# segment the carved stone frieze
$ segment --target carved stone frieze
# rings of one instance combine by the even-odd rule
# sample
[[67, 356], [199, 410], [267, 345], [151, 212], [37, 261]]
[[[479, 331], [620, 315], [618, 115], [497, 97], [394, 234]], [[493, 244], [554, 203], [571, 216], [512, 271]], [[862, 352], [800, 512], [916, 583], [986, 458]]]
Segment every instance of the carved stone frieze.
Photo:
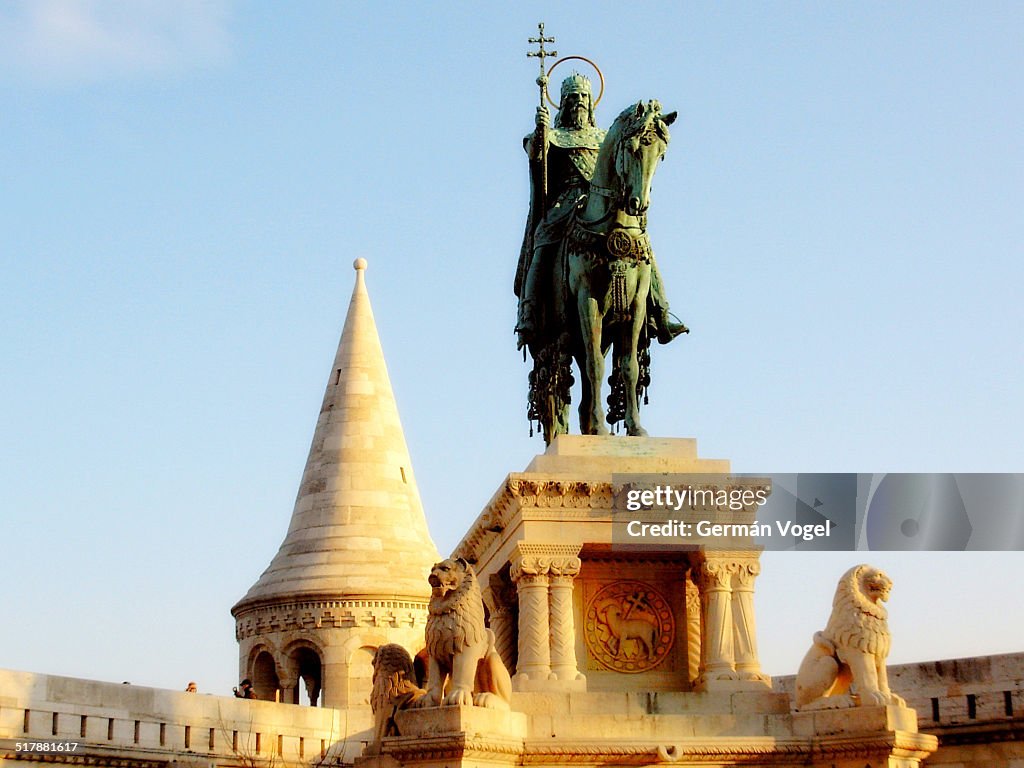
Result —
[[547, 507], [560, 506], [594, 506], [593, 500], [606, 500], [610, 502], [614, 497], [612, 485], [606, 482], [591, 483], [584, 481], [541, 480], [514, 474], [509, 476], [505, 489], [509, 496], [508, 501], [514, 498], [519, 500], [520, 506], [543, 506]]
[[[812, 747], [803, 740], [786, 741], [775, 738], [754, 739], [738, 737], [718, 736], [711, 741], [702, 737], [682, 738], [670, 744], [611, 744], [577, 741], [556, 743], [527, 742], [523, 763], [545, 765], [557, 759], [558, 764], [583, 764], [589, 766], [614, 766], [664, 764], [705, 764], [712, 765], [748, 763], [753, 756], [765, 757], [773, 764], [802, 764], [812, 752], [816, 758], [815, 764], [826, 764], [833, 759], [889, 759], [900, 760], [899, 766], [916, 766], [935, 749], [934, 737], [924, 734], [898, 732], [869, 737], [862, 735], [850, 738], [834, 737], [818, 742]], [[885, 765], [898, 765], [895, 761]]]
[[550, 481], [539, 485], [535, 499], [539, 507], [562, 507], [566, 486], [570, 484], [557, 481]]
[[111, 757], [105, 754], [101, 756], [85, 754], [61, 753], [25, 758], [11, 749], [0, 750], [0, 759], [12, 762], [16, 759], [29, 760], [33, 762], [44, 762], [50, 764], [76, 765], [102, 768], [167, 768], [169, 762], [165, 759], [155, 760], [149, 760], [133, 758], [121, 758]]
[[402, 737], [388, 739], [381, 750], [383, 754], [401, 762], [408, 761], [421, 761], [427, 758], [435, 760], [451, 760], [455, 759], [492, 761], [505, 756], [517, 756], [522, 755], [524, 748], [522, 740], [506, 739], [499, 739], [490, 734], [483, 736], [479, 734], [471, 735], [463, 731], [431, 736]]
[[240, 614], [236, 619], [236, 639], [240, 641], [247, 638], [275, 632], [308, 629], [366, 627], [411, 627], [425, 625], [427, 610], [426, 602], [402, 600], [353, 600], [314, 601], [252, 608]]
[[582, 515], [582, 511], [596, 509], [613, 509], [615, 490], [610, 482], [547, 480], [523, 473], [514, 473], [509, 475], [503, 487], [498, 491], [478, 517], [470, 530], [456, 548], [454, 555], [465, 559], [472, 563], [477, 561], [490, 542], [507, 527], [514, 513], [521, 510], [526, 516], [532, 511], [549, 514], [554, 510], [560, 510], [560, 514]]

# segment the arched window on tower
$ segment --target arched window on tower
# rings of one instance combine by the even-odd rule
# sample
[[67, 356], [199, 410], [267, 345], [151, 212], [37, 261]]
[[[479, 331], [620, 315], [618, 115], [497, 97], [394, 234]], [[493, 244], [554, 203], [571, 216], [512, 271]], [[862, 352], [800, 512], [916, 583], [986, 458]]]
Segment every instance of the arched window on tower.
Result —
[[295, 703], [300, 705], [317, 706], [322, 705], [323, 667], [320, 655], [314, 648], [307, 646], [300, 646], [290, 653], [291, 666], [297, 670], [298, 677]]
[[280, 685], [275, 662], [273, 656], [266, 650], [262, 650], [257, 653], [252, 665], [252, 676], [253, 688], [259, 700], [274, 701], [279, 700], [279, 693]]

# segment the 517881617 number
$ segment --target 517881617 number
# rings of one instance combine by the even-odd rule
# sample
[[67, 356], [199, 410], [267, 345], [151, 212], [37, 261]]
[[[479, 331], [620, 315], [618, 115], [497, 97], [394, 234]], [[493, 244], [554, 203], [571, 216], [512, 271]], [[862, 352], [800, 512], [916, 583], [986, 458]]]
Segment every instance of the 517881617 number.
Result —
[[15, 744], [15, 751], [22, 753], [58, 753], [75, 752], [79, 746], [79, 742], [65, 741], [17, 741]]

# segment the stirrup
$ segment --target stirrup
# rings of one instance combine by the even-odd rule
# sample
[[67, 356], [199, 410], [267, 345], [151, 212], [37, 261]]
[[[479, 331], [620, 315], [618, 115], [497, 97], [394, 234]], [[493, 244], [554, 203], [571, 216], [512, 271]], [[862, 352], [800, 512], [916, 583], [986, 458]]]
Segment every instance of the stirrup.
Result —
[[657, 338], [660, 344], [667, 344], [680, 335], [689, 333], [689, 328], [681, 322], [677, 323], [671, 322], [668, 318], [668, 312], [663, 318], [663, 322], [657, 325]]

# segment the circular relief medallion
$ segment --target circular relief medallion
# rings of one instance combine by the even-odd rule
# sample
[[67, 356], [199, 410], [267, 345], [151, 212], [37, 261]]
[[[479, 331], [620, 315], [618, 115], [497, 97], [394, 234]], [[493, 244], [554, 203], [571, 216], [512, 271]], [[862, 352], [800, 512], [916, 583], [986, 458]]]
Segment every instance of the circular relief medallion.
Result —
[[619, 581], [603, 587], [591, 600], [586, 610], [584, 633], [585, 641], [590, 654], [603, 666], [616, 672], [637, 673], [653, 669], [665, 659], [674, 643], [675, 625], [671, 608], [661, 593], [650, 585], [637, 581]]
[[619, 259], [627, 257], [633, 253], [634, 247], [634, 242], [632, 236], [628, 233], [620, 229], [615, 229], [607, 236], [607, 248], [609, 252], [614, 258]]

